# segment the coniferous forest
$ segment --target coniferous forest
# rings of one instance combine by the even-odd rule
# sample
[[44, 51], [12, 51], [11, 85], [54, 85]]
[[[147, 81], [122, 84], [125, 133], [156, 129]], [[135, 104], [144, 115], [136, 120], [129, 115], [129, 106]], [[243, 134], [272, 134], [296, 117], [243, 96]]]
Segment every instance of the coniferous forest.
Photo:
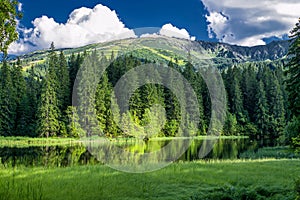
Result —
[[[84, 59], [89, 53], [78, 53], [66, 57], [62, 51], [56, 51], [53, 43], [45, 63], [36, 65], [24, 71], [20, 58], [15, 62], [3, 62], [1, 69], [1, 102], [1, 136], [57, 137], [82, 137], [87, 134], [82, 130], [78, 116], [76, 107], [72, 106], [72, 95], [74, 82], [78, 71]], [[273, 145], [280, 143], [285, 144], [289, 143], [294, 136], [285, 131], [287, 123], [293, 119], [291, 111], [288, 106], [289, 94], [287, 89], [286, 74], [287, 59], [270, 62], [265, 61], [235, 64], [229, 67], [220, 68], [226, 91], [227, 99], [227, 113], [222, 135], [241, 135], [268, 142]], [[113, 87], [120, 78], [128, 71], [142, 64], [154, 62], [128, 55], [118, 58], [112, 63], [98, 82], [97, 90], [95, 94], [94, 105], [97, 118], [95, 125], [99, 135], [111, 137], [121, 136], [128, 137], [132, 136], [134, 131], [127, 127], [122, 132], [113, 120], [111, 108], [111, 96]], [[130, 112], [120, 117], [126, 123], [131, 121], [144, 126], [149, 118], [149, 108], [154, 104], [160, 104], [166, 108], [167, 122], [157, 136], [176, 136], [179, 127], [180, 107], [178, 100], [168, 88], [154, 84], [147, 84], [136, 90], [130, 101]], [[206, 85], [200, 73], [186, 60], [184, 66], [179, 66], [174, 59], [165, 64], [181, 73], [191, 84], [197, 96], [201, 118], [196, 135], [206, 135], [211, 113], [210, 95]], [[97, 52], [91, 52], [98, 55], [100, 61], [106, 63], [115, 56], [113, 52], [108, 56]]]
[[[294, 16], [284, 12], [300, 5], [294, 2], [287, 3], [272, 1], [273, 6], [261, 10], [247, 2], [223, 1], [211, 5], [206, 1], [197, 1], [209, 15], [205, 15], [206, 34], [219, 41], [198, 41], [185, 30], [169, 24], [164, 25], [159, 32], [147, 33], [151, 28], [133, 30], [126, 27], [114, 10], [99, 4], [92, 9], [84, 7], [73, 10], [66, 23], [56, 23], [55, 19], [44, 16], [31, 21], [35, 28], [22, 27], [23, 4], [15, 0], [0, 0], [0, 200], [27, 199], [31, 200], [52, 199], [140, 199], [233, 200], [300, 199], [300, 18], [286, 40], [275, 41], [278, 35], [267, 38], [276, 29], [276, 34]], [[111, 32], [116, 22], [119, 34], [129, 30], [134, 36], [116, 37], [117, 33]], [[19, 56], [10, 54], [12, 48], [19, 48], [17, 52], [29, 51]], [[28, 5], [35, 6], [39, 2], [23, 1], [28, 15]], [[103, 33], [94, 34], [95, 21]], [[101, 27], [102, 20], [94, 20], [95, 16], [104, 17], [105, 25]], [[210, 6], [222, 7], [222, 12], [216, 12]], [[251, 20], [242, 18], [241, 8]], [[233, 12], [240, 18], [234, 22], [234, 16], [227, 14]], [[72, 41], [72, 33], [76, 30], [76, 41]], [[228, 36], [223, 28], [233, 31]], [[173, 6], [179, 5], [179, 1], [172, 1]], [[256, 5], [266, 5], [263, 0]], [[174, 30], [176, 35], [166, 35]], [[250, 18], [254, 10], [255, 19]], [[266, 45], [252, 46], [257, 43]], [[130, 4], [130, 9], [137, 5]], [[285, 16], [277, 21], [278, 16]], [[59, 5], [67, 5], [60, 1]], [[237, 25], [240, 32], [235, 30]]]

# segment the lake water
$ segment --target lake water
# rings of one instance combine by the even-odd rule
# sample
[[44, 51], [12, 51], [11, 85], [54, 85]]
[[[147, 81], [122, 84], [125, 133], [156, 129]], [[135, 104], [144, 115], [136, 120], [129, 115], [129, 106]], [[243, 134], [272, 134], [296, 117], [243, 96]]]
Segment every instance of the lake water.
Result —
[[[189, 161], [201, 159], [235, 159], [240, 158], [241, 153], [251, 150], [257, 150], [258, 148], [257, 144], [246, 138], [242, 138], [238, 139], [218, 139], [210, 151], [209, 151], [203, 156], [199, 155], [204, 144], [204, 140], [196, 139], [189, 141], [187, 150], [182, 148], [182, 144], [187, 145], [180, 140], [177, 143], [171, 144], [173, 140], [141, 141], [136, 142], [131, 140], [125, 141], [106, 142], [95, 145], [85, 145], [81, 144], [70, 146], [33, 146], [21, 148], [13, 147], [0, 147], [0, 161], [2, 165], [15, 167], [16, 166], [40, 166], [59, 167], [79, 165], [103, 164], [109, 162], [109, 159], [118, 160], [123, 160], [119, 162], [125, 162], [124, 158], [129, 159], [135, 159], [138, 163], [146, 154], [153, 155], [155, 152], [155, 158], [151, 157], [152, 160], [159, 160], [161, 159], [173, 161]], [[165, 147], [167, 150], [162, 153], [159, 150]], [[123, 153], [127, 151], [127, 155]]]

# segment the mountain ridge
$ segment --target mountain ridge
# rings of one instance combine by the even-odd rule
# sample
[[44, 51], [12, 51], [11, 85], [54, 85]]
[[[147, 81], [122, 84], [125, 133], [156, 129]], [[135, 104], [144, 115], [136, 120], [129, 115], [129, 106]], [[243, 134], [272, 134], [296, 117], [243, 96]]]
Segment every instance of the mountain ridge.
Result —
[[[204, 41], [198, 40], [200, 41], [188, 41], [191, 45], [191, 50], [195, 51], [199, 51], [204, 50], [210, 54], [215, 63], [219, 63], [227, 65], [234, 63], [264, 61], [268, 60], [272, 61], [285, 58], [287, 54], [290, 42], [288, 40], [274, 41], [268, 44], [250, 47], [235, 45], [219, 42], [214, 42]], [[65, 48], [55, 50], [57, 51], [63, 51], [67, 56], [73, 53], [80, 53], [86, 51], [96, 50], [103, 49], [107, 51], [113, 51], [113, 46], [122, 46], [122, 44], [130, 43], [131, 41], [135, 41], [143, 45], [148, 40], [161, 40], [165, 40], [170, 43], [174, 43], [187, 42], [187, 40], [183, 39], [163, 37], [158, 37], [153, 39], [153, 37], [143, 38], [117, 40], [103, 43], [99, 43], [91, 44], [84, 46], [76, 48]], [[46, 59], [49, 50], [40, 50], [25, 54], [20, 56], [10, 55], [8, 60], [13, 61], [18, 57], [22, 60], [24, 60], [30, 63]], [[4, 57], [0, 57], [1, 61]]]

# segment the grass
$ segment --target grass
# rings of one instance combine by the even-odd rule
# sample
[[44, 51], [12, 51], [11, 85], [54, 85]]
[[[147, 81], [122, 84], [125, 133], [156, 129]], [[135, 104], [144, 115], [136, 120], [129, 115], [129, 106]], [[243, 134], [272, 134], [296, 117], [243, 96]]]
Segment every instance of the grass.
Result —
[[73, 138], [41, 138], [21, 137], [0, 137], [0, 147], [19, 147], [38, 146], [42, 146], [49, 145], [47, 146], [66, 145], [70, 145], [78, 143], [80, 143], [81, 142], [77, 139]]
[[286, 146], [280, 146], [276, 147], [265, 147], [258, 149], [256, 150], [258, 151], [251, 150], [241, 153], [240, 158], [245, 159], [257, 159], [274, 158], [278, 159], [287, 158], [300, 158], [300, 152], [296, 152], [296, 151]]
[[[60, 138], [56, 137], [44, 138], [19, 137], [4, 137], [0, 136], [0, 147], [19, 147], [38, 146], [42, 146], [49, 145], [47, 146], [65, 145], [70, 145], [80, 143], [82, 143], [82, 141], [90, 140], [91, 139], [89, 138], [75, 139], [77, 138]], [[190, 138], [199, 139], [231, 139], [246, 138], [248, 137], [242, 136], [218, 136], [220, 137], [212, 136], [198, 136], [196, 137], [192, 137]], [[186, 137], [159, 137], [155, 138], [149, 138], [154, 141], [161, 140], [185, 139], [187, 139], [187, 137]], [[135, 139], [133, 138], [108, 138], [109, 140], [114, 141], [122, 142], [135, 141]], [[99, 140], [98, 136], [94, 138], [91, 138], [93, 140]], [[104, 139], [105, 138], [100, 138], [100, 139]]]
[[158, 171], [142, 174], [131, 174], [113, 170], [106, 166], [101, 165], [78, 166], [62, 168], [24, 167], [8, 168], [0, 167], [0, 199], [46, 199], [50, 200], [55, 199], [70, 199], [74, 200], [79, 199], [90, 199], [119, 200], [158, 199], [165, 200], [184, 199], [188, 200], [203, 199], [295, 199], [297, 194], [294, 188], [295, 182], [295, 177], [300, 176], [300, 160], [296, 159], [263, 159], [259, 160], [246, 160], [222, 161], [218, 160], [210, 161], [184, 162], [174, 163]]

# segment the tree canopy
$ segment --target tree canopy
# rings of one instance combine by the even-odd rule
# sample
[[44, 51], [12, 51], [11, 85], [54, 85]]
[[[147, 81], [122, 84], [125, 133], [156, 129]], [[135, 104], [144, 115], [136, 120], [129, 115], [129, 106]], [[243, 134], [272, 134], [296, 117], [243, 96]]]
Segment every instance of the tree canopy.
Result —
[[10, 44], [14, 41], [18, 39], [17, 24], [17, 19], [21, 17], [21, 13], [18, 12], [16, 8], [18, 4], [18, 0], [1, 0], [0, 9], [0, 51], [4, 53], [5, 57], [7, 55], [7, 51]]

